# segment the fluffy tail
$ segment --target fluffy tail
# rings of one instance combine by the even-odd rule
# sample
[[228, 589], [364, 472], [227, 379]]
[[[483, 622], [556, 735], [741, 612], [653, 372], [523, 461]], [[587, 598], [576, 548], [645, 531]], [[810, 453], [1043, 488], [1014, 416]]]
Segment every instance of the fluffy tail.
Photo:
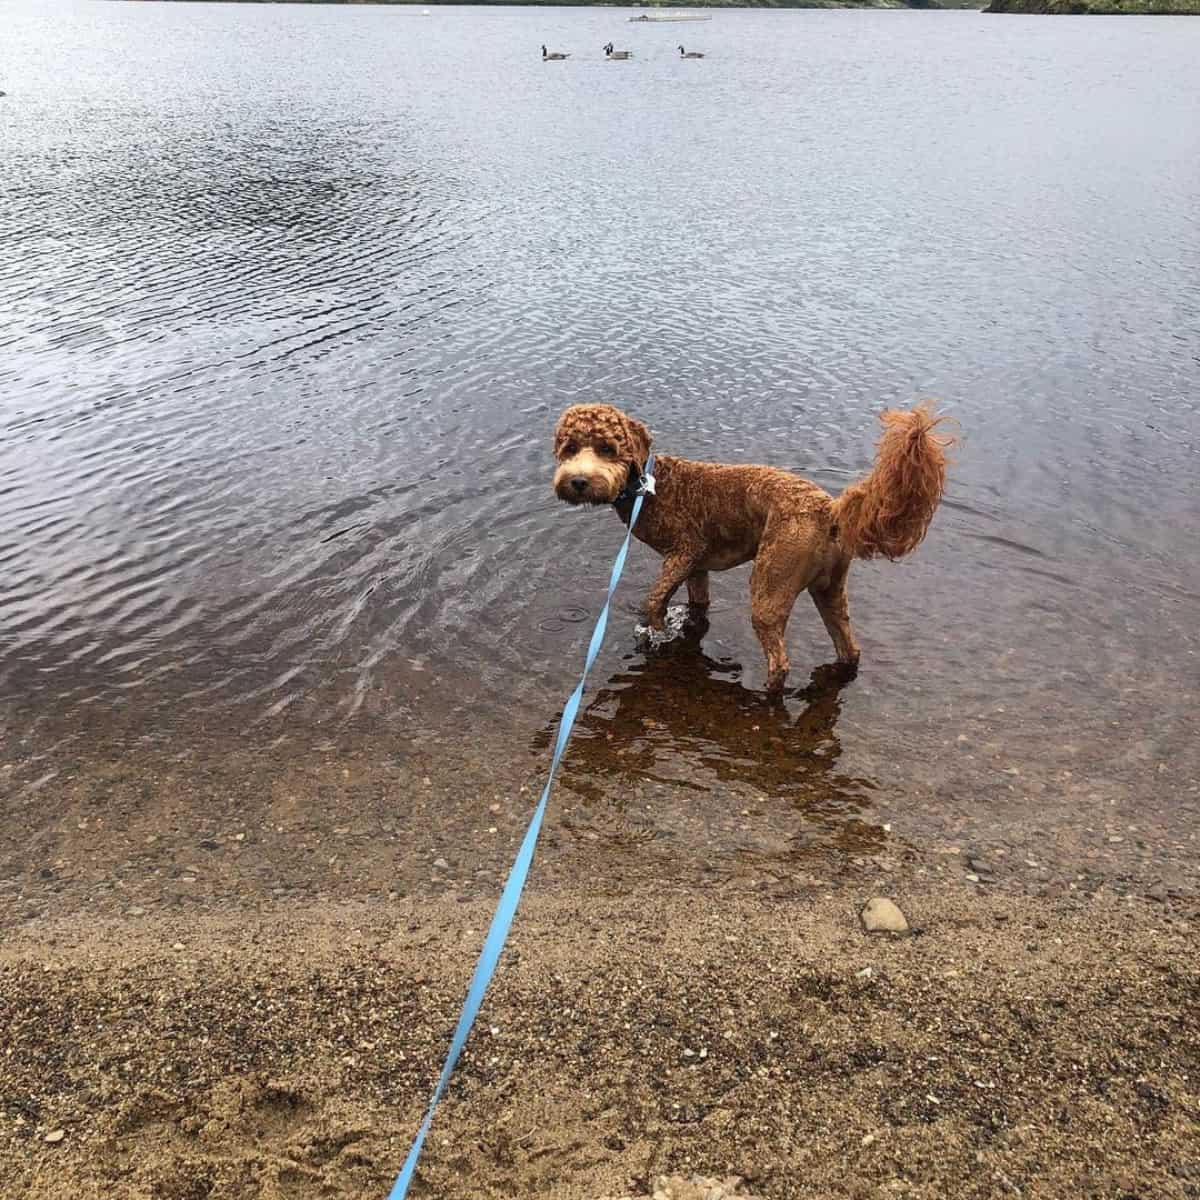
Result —
[[883, 557], [894, 560], [911, 552], [923, 539], [945, 488], [946, 448], [956, 440], [951, 434], [934, 435], [933, 430], [943, 420], [928, 403], [909, 411], [887, 410], [879, 417], [885, 429], [878, 443], [874, 469], [866, 478], [848, 487], [833, 504], [840, 540], [852, 556], [864, 559]]

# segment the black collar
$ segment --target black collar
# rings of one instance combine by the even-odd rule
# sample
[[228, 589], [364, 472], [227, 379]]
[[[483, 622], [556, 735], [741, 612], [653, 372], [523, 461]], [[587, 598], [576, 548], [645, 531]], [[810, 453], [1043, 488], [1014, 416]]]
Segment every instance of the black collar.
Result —
[[630, 463], [625, 484], [614, 500], [613, 504], [632, 504], [637, 497], [643, 495], [654, 495], [653, 490], [647, 490], [645, 470], [644, 466], [640, 467], [635, 463]]

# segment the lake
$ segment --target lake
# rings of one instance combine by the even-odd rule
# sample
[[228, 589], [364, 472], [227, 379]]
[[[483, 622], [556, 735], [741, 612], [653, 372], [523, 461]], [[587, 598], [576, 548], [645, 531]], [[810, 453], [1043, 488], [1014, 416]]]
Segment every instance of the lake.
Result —
[[[789, 886], [845, 869], [921, 870], [971, 852], [1011, 886], [1194, 887], [1200, 767], [1195, 717], [1200, 679], [1200, 84], [1198, 20], [991, 17], [972, 12], [722, 10], [700, 24], [629, 25], [626, 10], [79, 2], [4, 6], [0, 73], [0, 693], [7, 870], [33, 870], [26, 852], [66, 810], [193, 840], [214, 812], [283, 828], [298, 805], [315, 836], [337, 821], [367, 841], [384, 828], [398, 843], [380, 870], [422, 887], [432, 851], [450, 845], [474, 863], [494, 822], [511, 843], [542, 774], [559, 706], [573, 685], [622, 530], [611, 513], [569, 511], [551, 496], [550, 431], [567, 403], [613, 400], [650, 424], [659, 453], [787, 466], [836, 491], [868, 470], [878, 411], [934, 396], [963, 429], [947, 497], [925, 544], [905, 563], [855, 566], [850, 598], [864, 669], [844, 688], [809, 673], [833, 656], [814, 609], [801, 597], [789, 628], [792, 691], [781, 709], [766, 705], [743, 568], [715, 578], [711, 627], [702, 640], [648, 653], [634, 642], [635, 613], [658, 559], [636, 546], [555, 804], [545, 866], [690, 878], [700, 866], [723, 884]], [[499, 845], [478, 878], [490, 886], [510, 854]], [[606, 63], [607, 40], [636, 57]], [[572, 58], [543, 64], [541, 44]]]

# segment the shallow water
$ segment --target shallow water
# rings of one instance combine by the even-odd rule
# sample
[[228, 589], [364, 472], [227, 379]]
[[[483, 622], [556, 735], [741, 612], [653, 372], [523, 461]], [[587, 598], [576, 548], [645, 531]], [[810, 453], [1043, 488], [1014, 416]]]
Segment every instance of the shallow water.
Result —
[[[10, 836], [26, 829], [30, 791], [90, 759], [254, 747], [301, 756], [348, 731], [385, 754], [402, 743], [475, 761], [499, 787], [537, 773], [560, 702], [572, 685], [621, 529], [609, 513], [565, 511], [550, 493], [549, 431], [564, 404], [613, 399], [649, 422], [661, 452], [789, 466], [835, 490], [867, 469], [876, 411], [936, 395], [967, 435], [928, 542], [904, 565], [859, 565], [850, 580], [864, 671], [845, 688], [808, 674], [832, 656], [819, 620], [802, 598], [789, 631], [795, 694], [770, 710], [740, 569], [715, 579], [711, 628], [703, 639], [647, 653], [634, 640], [635, 608], [656, 562], [637, 549], [563, 783], [574, 811], [638, 816], [646, 840], [775, 862], [901, 845], [1060, 846], [1063, 863], [1122, 845], [1193, 862], [1197, 788], [1200, 367], [1200, 23], [1179, 19], [990, 18], [974, 13], [723, 11], [703, 25], [637, 26], [610, 9], [561, 10], [80, 3], [6, 8], [0, 55], [0, 309], [0, 706], [9, 753]], [[479, 820], [479, 793], [465, 785], [442, 812], [447, 837]], [[637, 51], [632, 63], [604, 63], [599, 47], [610, 38]], [[568, 63], [540, 63], [540, 43], [574, 53]], [[677, 60], [680, 39], [710, 54], [702, 63]]]

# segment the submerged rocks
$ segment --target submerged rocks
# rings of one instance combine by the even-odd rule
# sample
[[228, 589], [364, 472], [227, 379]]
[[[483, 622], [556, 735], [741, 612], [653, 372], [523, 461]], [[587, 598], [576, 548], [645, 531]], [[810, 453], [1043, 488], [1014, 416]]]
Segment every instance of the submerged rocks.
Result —
[[871, 898], [859, 913], [865, 931], [869, 934], [890, 934], [899, 936], [911, 933], [911, 928], [905, 915], [893, 901], [884, 897]]

